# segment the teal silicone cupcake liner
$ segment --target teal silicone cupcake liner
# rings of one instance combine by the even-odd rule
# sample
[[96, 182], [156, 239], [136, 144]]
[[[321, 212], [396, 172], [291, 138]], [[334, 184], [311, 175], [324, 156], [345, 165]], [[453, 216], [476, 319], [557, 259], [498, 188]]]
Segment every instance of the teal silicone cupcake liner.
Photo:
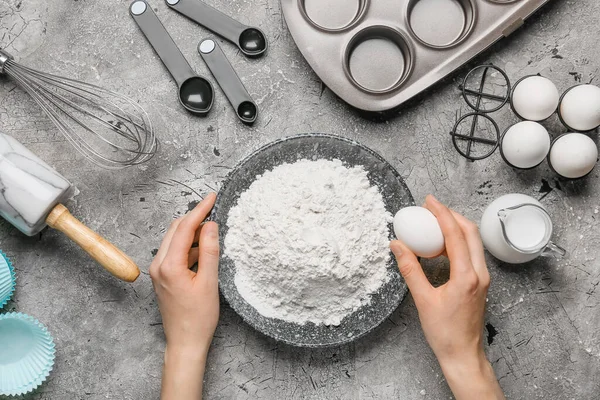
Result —
[[45, 326], [32, 317], [21, 313], [0, 314], [0, 396], [13, 396], [27, 394], [41, 385], [46, 379], [53, 368], [55, 355], [55, 346], [52, 338]]
[[14, 293], [16, 281], [16, 277], [14, 269], [8, 257], [0, 250], [0, 310], [8, 303]]

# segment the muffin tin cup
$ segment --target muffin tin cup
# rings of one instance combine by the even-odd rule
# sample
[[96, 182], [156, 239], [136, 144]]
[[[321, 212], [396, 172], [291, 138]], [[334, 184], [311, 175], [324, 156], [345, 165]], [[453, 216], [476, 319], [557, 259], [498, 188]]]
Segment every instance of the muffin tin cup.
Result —
[[585, 175], [577, 178], [572, 178], [566, 177], [557, 172], [554, 168], [551, 161], [551, 156], [552, 150], [555, 144], [563, 137], [572, 133], [582, 133], [580, 132], [568, 132], [560, 135], [553, 140], [551, 144], [550, 149], [546, 158], [548, 165], [552, 172], [556, 174], [561, 180], [574, 182], [586, 179], [590, 175], [595, 171], [595, 167], [589, 172]]
[[[499, 148], [500, 154], [503, 160], [506, 164], [512, 168], [517, 170], [524, 171], [532, 170], [540, 166], [544, 161], [544, 160], [548, 160], [549, 164], [549, 155], [551, 150], [552, 144], [551, 145], [547, 155], [544, 159], [534, 166], [525, 168], [516, 166], [507, 160], [504, 154], [503, 149], [503, 141], [507, 132], [515, 125], [512, 125], [506, 128], [501, 136], [499, 143]], [[548, 132], [548, 136], [551, 137], [549, 133]], [[536, 121], [531, 121], [534, 122]]]
[[539, 74], [532, 74], [523, 77], [516, 81], [512, 87], [509, 98], [509, 104], [514, 114], [522, 121], [529, 121], [536, 122], [540, 123], [546, 121], [551, 118], [554, 114], [558, 114], [558, 111], [560, 107], [560, 101], [558, 107], [551, 115], [546, 118], [539, 120], [533, 120], [525, 118], [518, 113], [515, 108], [513, 102], [513, 96], [514, 92], [520, 83], [524, 80], [531, 77], [543, 77]]
[[565, 126], [570, 132], [577, 133], [588, 133], [593, 132], [599, 128], [598, 126], [592, 129], [588, 130], [578, 130], [571, 127], [565, 122], [561, 114], [561, 107], [564, 99], [567, 94], [572, 90], [577, 87], [585, 85], [586, 84], [580, 84], [573, 86], [566, 90], [561, 96], [559, 102], [558, 108], [556, 113], [557, 113], [559, 119], [563, 126]]
[[473, 0], [409, 0], [407, 6], [405, 23], [409, 31], [414, 39], [423, 45], [430, 48], [439, 50], [452, 48], [464, 42], [469, 36], [473, 30], [477, 16], [476, 6]]
[[[331, 33], [347, 31], [357, 25], [361, 21], [369, 6], [369, 0], [298, 0], [298, 4], [301, 15], [306, 19], [306, 21], [314, 27], [322, 31]], [[338, 6], [344, 2], [343, 8]]]
[[8, 257], [0, 250], [0, 310], [4, 307], [12, 297], [14, 293], [16, 284], [16, 277], [14, 269]]
[[[344, 72], [353, 85], [363, 91], [372, 94], [386, 94], [396, 90], [410, 77], [413, 67], [413, 51], [405, 34], [397, 29], [384, 25], [375, 25], [360, 30], [353, 36], [345, 46], [343, 62]], [[374, 69], [372, 65], [377, 65], [385, 69]]]
[[41, 385], [46, 379], [53, 368], [55, 356], [55, 348], [53, 340], [45, 326], [35, 319], [22, 313], [9, 313], [0, 315], [0, 396], [13, 396], [27, 394]]

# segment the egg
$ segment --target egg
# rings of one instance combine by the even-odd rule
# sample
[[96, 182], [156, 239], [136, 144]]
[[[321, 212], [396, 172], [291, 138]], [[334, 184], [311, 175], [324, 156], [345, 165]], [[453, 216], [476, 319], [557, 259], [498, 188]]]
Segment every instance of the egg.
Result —
[[598, 148], [595, 142], [589, 136], [579, 133], [568, 133], [557, 138], [553, 144], [550, 151], [549, 160], [550, 164], [556, 173], [566, 178], [575, 179], [583, 177], [590, 173], [594, 168], [598, 159]]
[[444, 237], [436, 217], [428, 209], [421, 207], [408, 207], [402, 209], [395, 215], [393, 224], [396, 237], [401, 241], [414, 253], [418, 256], [428, 258], [434, 257], [440, 255], [445, 249]]
[[501, 139], [500, 150], [503, 157], [508, 164], [514, 167], [524, 169], [532, 168], [540, 164], [547, 156], [550, 149], [551, 142], [549, 133], [543, 126], [536, 122], [528, 121], [524, 121], [514, 125], [508, 129]]
[[584, 84], [572, 88], [566, 92], [560, 104], [559, 113], [564, 123], [571, 129], [579, 131], [590, 131], [600, 126], [600, 87], [588, 84]]
[[552, 81], [546, 78], [539, 76], [529, 76], [517, 83], [512, 92], [511, 97], [511, 103], [514, 110], [522, 119], [534, 121], [541, 121], [550, 117], [557, 109], [560, 100], [558, 90]]

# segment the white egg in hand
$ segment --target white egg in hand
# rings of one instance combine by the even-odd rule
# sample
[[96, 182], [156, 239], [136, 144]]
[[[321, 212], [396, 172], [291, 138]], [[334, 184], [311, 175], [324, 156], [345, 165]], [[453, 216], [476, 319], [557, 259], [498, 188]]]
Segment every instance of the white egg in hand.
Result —
[[595, 142], [589, 136], [579, 133], [568, 133], [556, 139], [551, 148], [549, 159], [550, 164], [556, 173], [566, 178], [575, 179], [583, 177], [590, 173], [595, 167], [598, 157], [598, 148]]
[[541, 124], [530, 121], [524, 121], [514, 125], [508, 129], [502, 138], [500, 147], [502, 155], [509, 165], [517, 168], [526, 169], [532, 168], [540, 164], [547, 156], [550, 149], [551, 142], [549, 133]]
[[560, 105], [560, 115], [563, 121], [569, 128], [579, 131], [590, 131], [600, 126], [600, 87], [588, 84], [573, 87], [565, 93]]
[[434, 257], [440, 255], [445, 249], [444, 237], [436, 217], [426, 208], [413, 206], [401, 209], [394, 217], [394, 229], [396, 237], [418, 256], [428, 258]]
[[541, 121], [550, 117], [556, 110], [558, 106], [560, 98], [558, 90], [553, 82], [546, 78], [539, 76], [530, 76], [521, 80], [514, 88], [511, 97], [513, 109], [522, 119], [534, 121]]

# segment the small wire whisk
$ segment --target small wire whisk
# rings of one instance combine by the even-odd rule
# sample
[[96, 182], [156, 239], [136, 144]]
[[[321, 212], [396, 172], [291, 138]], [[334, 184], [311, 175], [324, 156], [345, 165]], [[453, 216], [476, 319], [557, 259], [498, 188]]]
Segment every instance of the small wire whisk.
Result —
[[98, 166], [109, 169], [119, 169], [143, 163], [151, 159], [158, 149], [158, 143], [150, 119], [142, 107], [134, 101], [121, 94], [87, 83], [38, 71], [16, 63], [11, 55], [0, 49], [0, 75], [5, 74], [11, 78], [34, 99], [70, 143], [87, 158]]

